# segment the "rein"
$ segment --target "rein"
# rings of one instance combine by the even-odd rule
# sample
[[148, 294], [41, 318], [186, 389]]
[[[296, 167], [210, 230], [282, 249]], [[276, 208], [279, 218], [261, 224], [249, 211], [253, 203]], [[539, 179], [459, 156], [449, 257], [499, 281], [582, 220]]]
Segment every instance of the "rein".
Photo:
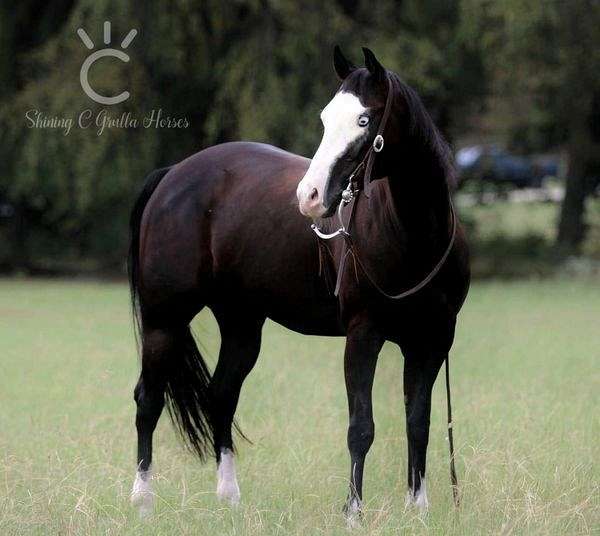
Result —
[[[385, 292], [368, 272], [353, 246], [350, 230], [354, 215], [356, 202], [361, 192], [356, 178], [364, 167], [363, 188], [365, 197], [370, 198], [372, 185], [371, 176], [376, 155], [384, 149], [384, 139], [383, 134], [391, 112], [391, 104], [393, 99], [391, 78], [387, 76], [388, 89], [384, 111], [375, 137], [366, 154], [348, 178], [348, 185], [342, 193], [342, 197], [337, 210], [337, 215], [340, 225], [339, 229], [331, 233], [324, 233], [313, 223], [310, 227], [321, 240], [329, 240], [341, 236], [344, 240], [334, 294], [337, 298], [339, 293], [347, 259], [350, 254], [362, 271], [372, 286], [385, 298], [393, 300], [400, 300], [415, 294], [429, 284], [438, 273], [446, 261], [454, 245], [457, 227], [457, 218], [451, 197], [449, 197], [449, 209], [452, 227], [450, 241], [441, 258], [431, 271], [419, 283], [408, 289], [395, 295]], [[445, 356], [447, 407], [448, 411], [447, 416], [448, 438], [450, 454], [450, 473], [453, 496], [455, 506], [459, 506], [458, 483], [455, 466], [449, 368], [449, 355]], [[343, 220], [343, 208], [350, 203], [350, 213], [347, 226]]]

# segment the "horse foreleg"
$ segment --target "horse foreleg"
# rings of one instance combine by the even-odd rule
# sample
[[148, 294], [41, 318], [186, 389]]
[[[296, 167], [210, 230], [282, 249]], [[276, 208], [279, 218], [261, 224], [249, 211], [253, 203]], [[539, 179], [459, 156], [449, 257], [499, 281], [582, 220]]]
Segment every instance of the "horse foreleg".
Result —
[[432, 389], [437, 375], [445, 356], [434, 353], [420, 352], [405, 352], [404, 377], [404, 387], [407, 437], [408, 443], [408, 491], [406, 499], [406, 505], [414, 504], [422, 511], [426, 511], [429, 505], [426, 490], [425, 476], [426, 466], [426, 455], [428, 443], [430, 419]]
[[372, 388], [378, 355], [384, 342], [383, 338], [366, 324], [360, 324], [348, 331], [345, 353], [345, 377], [348, 400], [349, 414], [349, 425], [347, 438], [351, 461], [350, 482], [348, 495], [344, 510], [349, 525], [355, 524], [361, 514], [363, 473], [365, 459], [374, 439], [374, 426], [372, 408]]

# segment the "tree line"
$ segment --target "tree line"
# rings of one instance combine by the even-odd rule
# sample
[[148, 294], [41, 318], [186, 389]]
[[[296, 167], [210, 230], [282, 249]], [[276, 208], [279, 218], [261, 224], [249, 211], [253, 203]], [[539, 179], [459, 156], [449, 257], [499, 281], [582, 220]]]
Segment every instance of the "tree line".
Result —
[[[585, 232], [585, 206], [592, 179], [600, 174], [598, 145], [600, 141], [600, 3], [595, 0], [550, 0], [528, 3], [517, 0], [326, 0], [237, 0], [233, 2], [172, 0], [26, 0], [0, 4], [0, 157], [3, 164], [0, 179], [0, 268], [34, 271], [46, 258], [78, 263], [85, 260], [107, 268], [120, 268], [126, 247], [128, 211], [146, 172], [176, 162], [204, 147], [237, 138], [264, 141], [310, 157], [322, 133], [317, 114], [338, 86], [331, 67], [331, 51], [336, 43], [358, 62], [360, 46], [369, 45], [382, 61], [417, 89], [438, 125], [452, 143], [473, 130], [473, 119], [485, 112], [491, 101], [502, 101], [509, 113], [494, 119], [507, 144], [534, 151], [564, 148], [569, 158], [566, 193], [558, 229], [557, 249], [569, 254], [577, 251]], [[98, 49], [103, 47], [103, 22], [109, 20], [115, 48], [132, 27], [139, 31], [128, 50], [131, 62], [99, 61], [90, 71], [90, 81], [99, 93], [114, 94], [116, 88], [128, 88], [130, 99], [109, 109], [89, 99], [79, 83], [80, 67], [90, 52], [76, 34], [83, 27]], [[80, 128], [81, 113], [107, 117], [111, 124]], [[167, 124], [127, 126], [127, 116], [141, 122], [157, 112]], [[67, 135], [67, 125], [41, 126], [53, 119], [73, 120]]]

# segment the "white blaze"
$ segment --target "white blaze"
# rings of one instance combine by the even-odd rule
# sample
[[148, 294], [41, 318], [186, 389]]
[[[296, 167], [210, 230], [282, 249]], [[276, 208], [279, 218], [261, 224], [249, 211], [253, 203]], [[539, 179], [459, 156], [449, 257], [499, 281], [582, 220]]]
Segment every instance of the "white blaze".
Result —
[[[301, 212], [307, 216], [318, 217], [324, 213], [323, 198], [325, 194], [325, 188], [332, 169], [339, 157], [343, 155], [351, 144], [367, 133], [365, 126], [360, 126], [357, 121], [367, 110], [356, 95], [345, 92], [339, 92], [335, 96], [323, 110], [321, 116], [324, 127], [324, 131], [321, 143], [311, 162], [308, 170], [298, 186], [297, 191]], [[316, 189], [319, 197], [311, 200], [310, 195]]]

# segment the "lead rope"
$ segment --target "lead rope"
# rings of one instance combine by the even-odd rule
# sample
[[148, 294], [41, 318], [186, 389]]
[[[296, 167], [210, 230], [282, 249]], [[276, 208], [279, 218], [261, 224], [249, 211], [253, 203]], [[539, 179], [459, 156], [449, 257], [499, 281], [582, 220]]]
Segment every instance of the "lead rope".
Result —
[[[349, 177], [348, 185], [342, 194], [342, 198], [337, 211], [340, 227], [337, 231], [327, 234], [320, 231], [315, 223], [310, 227], [320, 239], [327, 240], [341, 236], [344, 240], [334, 295], [338, 296], [345, 267], [346, 259], [350, 253], [353, 257], [355, 270], [357, 274], [356, 264], [358, 264], [369, 281], [385, 298], [397, 300], [405, 298], [417, 292], [427, 285], [437, 274], [445, 262], [453, 247], [457, 228], [456, 216], [451, 196], [449, 198], [452, 227], [450, 242], [441, 259], [429, 274], [417, 285], [397, 295], [389, 295], [380, 288], [371, 277], [356, 254], [352, 245], [349, 231], [351, 226], [357, 197], [360, 191], [354, 185], [354, 179], [366, 164], [363, 179], [363, 189], [365, 197], [369, 198], [371, 193], [371, 175], [376, 154], [382, 151], [384, 144], [383, 135], [387, 121], [391, 112], [392, 92], [392, 84], [391, 79], [387, 77], [388, 92], [383, 115], [377, 133], [371, 146], [361, 161]], [[458, 507], [460, 502], [459, 497], [458, 482], [455, 467], [449, 369], [449, 357], [446, 355], [446, 385], [448, 420], [448, 436], [450, 455], [450, 473], [453, 497], [455, 506]], [[350, 213], [347, 226], [343, 223], [342, 210], [346, 204], [351, 204]]]
[[[457, 226], [456, 215], [452, 201], [450, 196], [450, 214], [452, 221], [451, 237], [448, 245], [443, 255], [437, 264], [428, 274], [428, 275], [417, 284], [409, 289], [394, 295], [389, 294], [380, 287], [366, 269], [363, 263], [356, 253], [355, 249], [351, 243], [348, 246], [361, 269], [364, 274], [373, 287], [383, 296], [389, 299], [396, 300], [403, 299], [416, 293], [426, 286], [438, 273], [447, 259], [452, 249], [456, 234]], [[340, 269], [338, 273], [338, 283], [335, 289], [339, 290], [343, 273]], [[350, 240], [349, 225], [344, 230], [344, 238], [348, 241]], [[340, 264], [340, 268], [344, 267]]]
[[451, 398], [449, 365], [449, 357], [447, 354], [445, 361], [446, 392], [447, 396], [447, 420], [448, 436], [450, 456], [450, 474], [454, 503], [457, 508], [460, 504], [458, 481], [455, 466], [455, 458], [453, 436], [453, 426], [452, 419]]

